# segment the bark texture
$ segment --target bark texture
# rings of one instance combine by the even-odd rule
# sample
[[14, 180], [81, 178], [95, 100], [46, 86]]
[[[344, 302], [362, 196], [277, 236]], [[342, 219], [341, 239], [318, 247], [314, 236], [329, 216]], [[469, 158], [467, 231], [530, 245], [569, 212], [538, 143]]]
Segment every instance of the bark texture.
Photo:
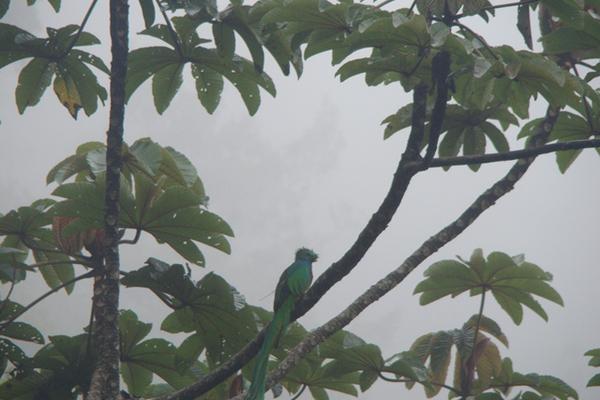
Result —
[[118, 246], [119, 236], [118, 226], [119, 214], [119, 195], [121, 164], [121, 152], [123, 141], [123, 131], [125, 100], [125, 81], [127, 66], [128, 40], [128, 0], [110, 0], [110, 25], [111, 43], [110, 116], [107, 137], [105, 211], [105, 234], [103, 254], [104, 262], [101, 273], [95, 279], [93, 300], [95, 317], [93, 339], [97, 358], [87, 397], [88, 400], [113, 400], [119, 397], [119, 341], [118, 318], [119, 294], [119, 250]]

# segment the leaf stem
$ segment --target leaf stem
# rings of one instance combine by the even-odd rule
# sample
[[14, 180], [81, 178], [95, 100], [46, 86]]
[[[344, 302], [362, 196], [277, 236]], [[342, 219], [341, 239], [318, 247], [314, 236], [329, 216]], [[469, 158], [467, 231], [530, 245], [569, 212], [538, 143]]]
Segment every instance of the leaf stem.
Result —
[[383, 2], [376, 6], [375, 7], [375, 8], [380, 9], [384, 6], [396, 0], [384, 0]]
[[89, 19], [93, 10], [97, 4], [98, 0], [93, 0], [90, 5], [75, 35], [67, 48], [59, 58], [62, 58], [68, 55], [69, 53], [76, 44], [80, 37], [83, 32], [83, 30]]
[[165, 9], [161, 6], [159, 0], [155, 0], [156, 3], [164, 19], [167, 26], [169, 32], [173, 40], [175, 49], [178, 55], [182, 58], [184, 57], [183, 51], [181, 45], [179, 41], [179, 37], [166, 13]]
[[83, 274], [68, 281], [67, 281], [45, 293], [30, 303], [20, 312], [16, 314], [12, 317], [0, 324], [0, 330], [4, 329], [8, 325], [13, 322], [33, 307], [46, 298], [52, 294], [80, 280], [86, 279], [96, 275], [98, 271], [94, 270], [91, 270]]
[[458, 394], [459, 392], [457, 389], [451, 386], [441, 383], [429, 381], [424, 381], [416, 380], [401, 378], [390, 378], [383, 375], [383, 371], [379, 371], [377, 376], [383, 380], [388, 382], [405, 383], [418, 383], [424, 386], [428, 384], [444, 388]]
[[121, 244], [132, 244], [132, 245], [137, 243], [141, 235], [141, 228], [138, 227], [136, 230], [135, 237], [134, 235], [133, 239], [127, 240], [122, 240], [118, 243]]
[[[590, 131], [594, 131], [593, 121], [592, 117], [592, 113], [587, 97], [584, 92], [582, 96], [582, 100], [585, 110], [586, 117], [587, 119], [587, 123], [590, 129]], [[573, 65], [573, 70], [578, 78], [580, 78], [579, 72], [578, 71], [576, 65]]]
[[300, 397], [307, 387], [306, 383], [305, 385], [304, 383], [303, 385], [299, 391], [289, 400], [295, 400], [299, 398]]

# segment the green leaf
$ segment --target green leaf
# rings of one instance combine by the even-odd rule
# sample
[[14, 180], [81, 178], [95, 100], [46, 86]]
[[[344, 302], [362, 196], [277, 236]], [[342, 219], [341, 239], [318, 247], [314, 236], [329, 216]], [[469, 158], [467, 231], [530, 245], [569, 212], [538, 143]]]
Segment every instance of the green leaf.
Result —
[[596, 387], [600, 386], [600, 373], [595, 375], [587, 382], [586, 388], [587, 387]]
[[193, 334], [185, 339], [177, 349], [175, 355], [175, 363], [180, 373], [184, 372], [194, 364], [198, 359], [200, 355], [205, 348], [204, 343], [201, 336], [197, 334]]
[[5, 15], [9, 8], [10, 4], [10, 0], [0, 0], [0, 18], [1, 18]]
[[213, 35], [218, 52], [220, 56], [227, 59], [231, 59], [233, 57], [235, 50], [235, 35], [233, 30], [228, 24], [221, 22], [216, 22], [212, 24], [212, 29]]
[[60, 10], [61, 2], [61, 0], [48, 0], [48, 1], [52, 7], [55, 11], [57, 14]]
[[145, 81], [162, 69], [173, 64], [179, 64], [179, 58], [176, 52], [169, 48], [156, 46], [137, 49], [130, 52], [128, 56], [128, 65], [127, 78], [125, 87], [126, 97], [127, 102], [131, 96], [138, 87]]
[[479, 327], [480, 331], [486, 332], [493, 336], [506, 346], [508, 347], [508, 340], [506, 336], [502, 331], [499, 325], [492, 319], [484, 315], [474, 314], [463, 326], [463, 330], [470, 327], [474, 329], [479, 319]]
[[120, 365], [120, 372], [129, 392], [130, 393], [135, 396], [142, 396], [145, 392], [147, 388], [152, 382], [153, 378], [153, 374], [150, 370], [131, 362], [122, 362]]
[[[34, 258], [38, 263], [56, 262], [56, 264], [45, 265], [38, 268], [49, 288], [56, 288], [70, 281], [75, 277], [75, 273], [73, 265], [68, 263], [69, 257], [64, 254], [34, 250], [33, 252]], [[71, 294], [74, 288], [74, 283], [66, 286], [65, 290], [67, 294]]]
[[364, 370], [360, 375], [359, 382], [361, 391], [364, 392], [366, 391], [375, 383], [378, 378], [378, 371], [374, 370]]
[[484, 120], [480, 126], [480, 127], [488, 138], [489, 138], [496, 150], [501, 153], [506, 152], [510, 150], [508, 142], [503, 132], [499, 130], [496, 126]]
[[234, 85], [241, 95], [244, 102], [250, 114], [254, 116], [260, 104], [260, 94], [258, 88], [259, 85], [272, 95], [275, 96], [276, 92], [272, 80], [264, 73], [258, 73], [250, 62], [236, 55], [230, 61], [219, 57], [216, 51], [198, 47], [193, 50], [192, 57], [192, 62], [202, 68], [203, 67], [209, 68], [225, 77]]
[[502, 292], [498, 291], [493, 291], [492, 293], [494, 297], [503, 310], [506, 311], [516, 325], [520, 325], [523, 315], [523, 311], [522, 307], [519, 302], [506, 295]]
[[[453, 297], [469, 290], [472, 296], [481, 295], [483, 290], [490, 291], [501, 306], [518, 325], [521, 321], [523, 313], [522, 305], [526, 306], [546, 320], [548, 317], [545, 311], [533, 296], [538, 296], [562, 305], [562, 297], [547, 283], [552, 280], [552, 276], [537, 266], [518, 258], [518, 265], [513, 257], [501, 252], [491, 252], [485, 260], [481, 250], [477, 249], [469, 261], [464, 264], [453, 260], [446, 260], [435, 263], [425, 271], [426, 279], [420, 282], [415, 289], [415, 293], [421, 293], [420, 304], [427, 304], [438, 299], [449, 295]], [[489, 322], [489, 332], [505, 343], [506, 339], [495, 322], [483, 319], [484, 323]]]
[[229, 8], [223, 12], [221, 14], [222, 21], [230, 26], [241, 36], [249, 50], [253, 60], [256, 69], [260, 74], [263, 70], [264, 64], [264, 54], [262, 46], [256, 34], [249, 25], [247, 15], [248, 6], [235, 6]]
[[529, 4], [522, 4], [524, 5], [519, 5], [518, 10], [517, 27], [523, 38], [526, 44], [529, 49], [533, 49], [533, 43], [531, 30]]
[[564, 23], [577, 29], [582, 29], [584, 24], [584, 13], [575, 0], [543, 0], [540, 2], [551, 11], [552, 15], [559, 18]]
[[44, 344], [44, 339], [42, 335], [39, 330], [30, 325], [26, 323], [20, 322], [12, 322], [7, 326], [0, 330], [0, 335], [11, 338], [19, 340], [31, 342], [39, 344]]
[[221, 99], [221, 95], [223, 90], [223, 79], [221, 75], [211, 69], [200, 66], [196, 64], [192, 64], [192, 75], [196, 83], [196, 89], [198, 97], [201, 103], [205, 108], [209, 114], [212, 114], [216, 109]]
[[[450, 362], [451, 350], [453, 343], [453, 337], [446, 332], [441, 331], [433, 335], [431, 339], [430, 361], [429, 365], [432, 375], [432, 381], [437, 382], [445, 382]], [[427, 391], [429, 398], [436, 394], [441, 390], [440, 386], [434, 388]]]
[[55, 73], [54, 64], [47, 59], [37, 58], [33, 58], [23, 69], [19, 75], [19, 80], [17, 88], [15, 92], [17, 105], [19, 113], [22, 115], [27, 107], [36, 105], [51, 82], [52, 77]]
[[154, 1], [152, 0], [139, 0], [139, 2], [142, 12], [145, 25], [146, 28], [150, 28], [154, 23], [155, 18], [155, 14]]
[[110, 69], [106, 65], [102, 59], [90, 53], [76, 49], [72, 49], [70, 52], [70, 55], [73, 56], [83, 62], [87, 63], [104, 72], [110, 76]]
[[182, 72], [184, 64], [170, 64], [154, 74], [152, 89], [155, 107], [158, 113], [161, 114], [167, 109], [173, 98], [179, 89], [183, 81], [182, 76]]

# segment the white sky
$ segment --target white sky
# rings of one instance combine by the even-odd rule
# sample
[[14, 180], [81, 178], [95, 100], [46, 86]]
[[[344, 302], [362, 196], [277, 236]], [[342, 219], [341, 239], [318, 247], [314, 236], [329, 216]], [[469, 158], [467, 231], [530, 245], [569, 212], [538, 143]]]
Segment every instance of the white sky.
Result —
[[[138, 90], [127, 107], [125, 140], [129, 142], [148, 136], [162, 145], [170, 145], [186, 154], [195, 164], [210, 196], [210, 209], [228, 220], [235, 232], [230, 256], [203, 247], [209, 270], [222, 275], [245, 295], [249, 302], [270, 309], [273, 296], [261, 299], [273, 290], [281, 271], [291, 262], [295, 249], [303, 245], [315, 249], [321, 256], [314, 269], [317, 275], [341, 256], [355, 238], [385, 195], [404, 144], [401, 134], [383, 142], [380, 121], [411, 100], [399, 86], [368, 88], [359, 77], [340, 84], [326, 54], [307, 60], [303, 78], [284, 77], [269, 57], [266, 68], [277, 84], [278, 96], [274, 99], [265, 93], [257, 116], [249, 117], [237, 92], [228, 84], [216, 113], [210, 117], [198, 102], [188, 69], [184, 74], [184, 85], [163, 117], [154, 112], [149, 81]], [[526, 254], [528, 260], [555, 274], [554, 286], [565, 299], [566, 309], [541, 301], [551, 318], [548, 323], [526, 310], [522, 326], [518, 327], [491, 301], [485, 313], [499, 322], [510, 340], [511, 347], [500, 351], [513, 359], [515, 371], [556, 375], [577, 389], [582, 400], [598, 398], [598, 389], [585, 389], [585, 383], [596, 371], [588, 366], [584, 351], [600, 346], [598, 242], [600, 235], [600, 186], [598, 179], [599, 157], [587, 149], [564, 176], [559, 173], [552, 155], [540, 157], [514, 191], [500, 200], [463, 234], [422, 265], [389, 295], [369, 308], [347, 328], [382, 349], [385, 357], [407, 349], [415, 338], [427, 332], [458, 327], [477, 310], [477, 300], [463, 296], [424, 307], [418, 306], [418, 297], [411, 294], [426, 265], [458, 255], [468, 257], [474, 248]], [[377, 280], [396, 267], [425, 240], [457, 217], [472, 200], [507, 171], [511, 163], [483, 166], [476, 175], [465, 167], [430, 171], [416, 177], [392, 223], [352, 274], [333, 288], [301, 322], [311, 330], [329, 319]], [[0, 136], [2, 140], [0, 163], [0, 209], [1, 213], [49, 195], [53, 188], [44, 186], [46, 171], [73, 152], [79, 143], [103, 139], [108, 119], [107, 106], [88, 119], [81, 110], [79, 120], [74, 122], [49, 89], [39, 104], [19, 116], [13, 99], [18, 73], [25, 63], [20, 61], [0, 71]], [[89, 318], [90, 282], [80, 283], [70, 297], [60, 292], [23, 317], [49, 334], [78, 334]], [[43, 0], [30, 9], [14, 2], [2, 22], [18, 24], [41, 36], [45, 27], [79, 22], [85, 11], [85, 3], [64, 1], [64, 12], [57, 16]], [[155, 323], [155, 335], [168, 310], [147, 291], [123, 289], [121, 307], [135, 309], [141, 320]], [[519, 48], [523, 46], [514, 26], [516, 13], [507, 10], [489, 27], [475, 21], [469, 23], [494, 44], [508, 43]], [[182, 262], [180, 257], [146, 237], [138, 248], [122, 248], [123, 270], [139, 268], [150, 255], [171, 262]], [[379, 382], [359, 398], [369, 400], [401, 396], [408, 400], [425, 398], [420, 388], [406, 391], [402, 385]], [[107, 2], [99, 2], [87, 30], [107, 41]], [[41, 280], [29, 279], [15, 290], [15, 299], [26, 303], [47, 289]], [[142, 26], [137, 2], [131, 1], [133, 32], [140, 31]], [[109, 61], [105, 45], [91, 50]], [[534, 118], [544, 114], [541, 104], [531, 109]], [[131, 48], [148, 43], [133, 35]], [[332, 400], [350, 398], [330, 392]], [[514, 139], [517, 132], [512, 132], [511, 146], [520, 147]], [[196, 279], [206, 271], [194, 269]]]

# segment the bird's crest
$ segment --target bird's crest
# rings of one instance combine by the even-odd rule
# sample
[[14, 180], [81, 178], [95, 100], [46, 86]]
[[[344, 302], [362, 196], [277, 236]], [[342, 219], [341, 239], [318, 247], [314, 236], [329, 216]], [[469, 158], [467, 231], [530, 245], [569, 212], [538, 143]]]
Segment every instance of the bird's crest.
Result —
[[301, 259], [306, 260], [311, 262], [315, 262], [318, 258], [318, 255], [313, 251], [307, 248], [301, 248], [296, 251], [296, 260], [300, 260]]

